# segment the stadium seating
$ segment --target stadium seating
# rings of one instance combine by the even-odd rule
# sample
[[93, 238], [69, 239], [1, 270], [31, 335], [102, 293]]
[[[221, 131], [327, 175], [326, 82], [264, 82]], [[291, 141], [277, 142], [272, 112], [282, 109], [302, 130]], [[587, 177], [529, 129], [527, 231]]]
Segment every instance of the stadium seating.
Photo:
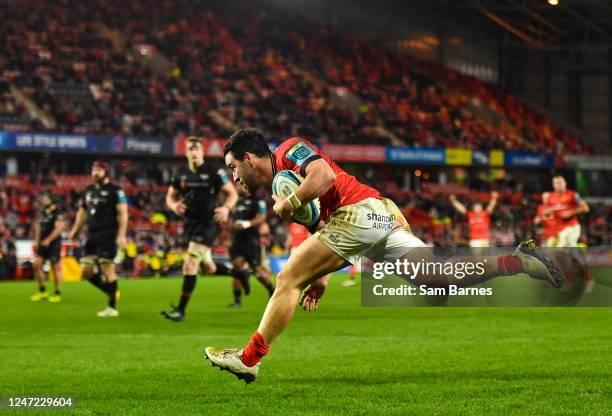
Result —
[[[0, 29], [0, 55], [6, 56], [2, 75], [32, 99], [55, 122], [28, 124], [32, 128], [68, 132], [169, 137], [186, 133], [212, 137], [226, 137], [235, 126], [252, 125], [263, 129], [270, 138], [280, 139], [301, 134], [320, 142], [537, 150], [579, 153], [589, 152], [589, 148], [511, 96], [476, 79], [439, 66], [394, 53], [376, 44], [344, 37], [324, 27], [256, 5], [229, 6], [223, 11], [214, 11], [202, 3], [184, 0], [155, 2], [106, 0], [97, 5], [91, 2], [68, 3], [24, 0], [20, 8], [12, 8], [6, 3], [0, 5], [0, 15], [5, 23]], [[22, 111], [13, 111], [9, 119], [0, 118], [0, 126], [5, 129], [21, 129], [29, 123]]]

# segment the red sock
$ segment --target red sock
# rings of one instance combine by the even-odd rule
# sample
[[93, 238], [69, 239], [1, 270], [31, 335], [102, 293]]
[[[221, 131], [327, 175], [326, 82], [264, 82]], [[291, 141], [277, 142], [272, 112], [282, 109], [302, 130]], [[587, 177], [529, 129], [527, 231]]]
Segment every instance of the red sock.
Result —
[[244, 348], [241, 360], [246, 366], [251, 367], [258, 363], [268, 352], [269, 348], [269, 345], [265, 343], [263, 337], [259, 332], [255, 332], [250, 339], [248, 345]]
[[524, 271], [522, 263], [518, 257], [509, 254], [509, 255], [498, 256], [498, 270], [506, 275], [512, 275], [520, 273]]

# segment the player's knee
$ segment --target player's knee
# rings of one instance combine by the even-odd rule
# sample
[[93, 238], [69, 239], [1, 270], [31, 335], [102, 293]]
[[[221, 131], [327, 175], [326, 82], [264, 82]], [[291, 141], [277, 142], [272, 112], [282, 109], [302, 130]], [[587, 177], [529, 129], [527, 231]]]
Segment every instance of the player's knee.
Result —
[[40, 257], [36, 257], [34, 261], [34, 267], [37, 269], [42, 268], [43, 262], [42, 258]]
[[191, 258], [187, 258], [183, 264], [182, 270], [184, 275], [185, 274], [192, 275], [197, 273], [198, 266], [195, 260]]
[[83, 277], [86, 277], [84, 278], [89, 279], [93, 277], [94, 275], [94, 271], [93, 267], [87, 266], [83, 266], [82, 271]]
[[243, 264], [243, 262], [241, 258], [236, 258], [232, 260], [232, 265], [235, 269], [239, 269], [242, 268]]
[[206, 262], [202, 264], [202, 269], [205, 275], [206, 274], [215, 274], [217, 269], [215, 264], [213, 263], [206, 263]]
[[101, 271], [107, 281], [112, 281], [116, 279], [116, 275], [114, 265], [110, 264], [112, 265], [108, 265], [101, 267]]
[[277, 286], [278, 290], [299, 288], [303, 276], [297, 271], [293, 272], [290, 270], [281, 270], [277, 275]]

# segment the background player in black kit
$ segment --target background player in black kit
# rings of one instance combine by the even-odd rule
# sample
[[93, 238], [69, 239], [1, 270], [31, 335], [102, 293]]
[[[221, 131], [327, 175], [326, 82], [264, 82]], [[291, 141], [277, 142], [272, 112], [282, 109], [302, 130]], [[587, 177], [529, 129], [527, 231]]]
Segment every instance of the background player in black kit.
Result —
[[[204, 163], [204, 149], [202, 141], [198, 137], [190, 136], [187, 141], [185, 153], [189, 167], [178, 173], [172, 180], [167, 192], [166, 199], [167, 206], [176, 214], [185, 217], [184, 229], [185, 239], [188, 243], [187, 252], [183, 266], [183, 284], [179, 304], [170, 310], [161, 312], [162, 316], [173, 321], [178, 322], [183, 320], [188, 302], [196, 284], [196, 277], [201, 264], [205, 274], [230, 275], [239, 279], [248, 289], [248, 272], [241, 270], [233, 270], [222, 264], [213, 262], [211, 248], [219, 229], [218, 223], [226, 223], [232, 210], [238, 200], [237, 192], [223, 169], [214, 168]], [[219, 192], [225, 194], [225, 201], [222, 206], [218, 206], [218, 198]]]
[[[61, 233], [65, 225], [64, 215], [59, 208], [55, 205], [53, 196], [50, 191], [45, 191], [40, 197], [41, 208], [36, 222], [34, 228], [36, 247], [36, 254], [34, 262], [34, 272], [39, 291], [29, 298], [33, 301], [49, 300], [49, 302], [61, 302], [61, 270], [60, 261], [61, 239]], [[45, 277], [43, 266], [46, 261], [51, 262], [51, 267], [54, 273], [54, 281], [55, 291], [50, 297], [46, 290], [44, 281]]]
[[80, 260], [82, 267], [83, 276], [108, 296], [108, 307], [98, 313], [98, 317], [117, 317], [119, 313], [116, 306], [118, 284], [113, 261], [117, 253], [117, 249], [125, 247], [128, 218], [127, 198], [123, 189], [111, 183], [108, 174], [108, 163], [99, 161], [92, 165], [91, 175], [94, 183], [86, 188], [83, 194], [80, 206], [76, 216], [75, 223], [70, 233], [70, 239], [75, 239], [86, 221], [88, 226], [88, 236], [84, 249], [84, 255]]
[[[232, 218], [232, 229], [233, 233], [232, 244], [230, 248], [230, 258], [235, 269], [244, 269], [248, 267], [252, 270], [258, 280], [268, 291], [269, 296], [272, 296], [274, 289], [271, 273], [262, 265], [262, 247], [259, 229], [261, 224], [265, 223], [267, 210], [265, 201], [255, 196], [251, 196], [244, 187], [238, 184], [238, 191], [241, 197], [236, 206]], [[241, 283], [238, 279], [234, 279], [232, 288], [233, 288], [234, 301], [228, 306], [236, 308], [241, 306]]]

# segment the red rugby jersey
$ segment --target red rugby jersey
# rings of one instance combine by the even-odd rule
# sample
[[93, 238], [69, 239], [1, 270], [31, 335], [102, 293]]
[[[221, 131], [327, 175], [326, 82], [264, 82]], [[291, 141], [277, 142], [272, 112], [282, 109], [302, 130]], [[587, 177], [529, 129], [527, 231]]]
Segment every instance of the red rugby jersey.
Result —
[[385, 199], [378, 191], [358, 181], [354, 176], [350, 175], [343, 170], [327, 155], [306, 139], [298, 137], [293, 137], [283, 142], [273, 153], [273, 167], [274, 173], [283, 170], [291, 170], [305, 178], [305, 171], [308, 164], [315, 160], [324, 159], [336, 174], [336, 179], [331, 188], [319, 198], [321, 211], [321, 220], [327, 221], [335, 210], [343, 206], [354, 204], [368, 198]]
[[489, 240], [490, 236], [490, 215], [487, 211], [483, 211], [479, 213], [472, 211], [468, 211], [467, 216], [469, 224], [469, 228], [470, 240]]
[[581, 198], [577, 192], [570, 190], [566, 190], [564, 193], [552, 192], [544, 194], [543, 199], [544, 203], [553, 213], [558, 222], [559, 230], [562, 230], [568, 227], [578, 224], [578, 219], [576, 214], [566, 219], [562, 219], [562, 214], [568, 211], [576, 209]]

